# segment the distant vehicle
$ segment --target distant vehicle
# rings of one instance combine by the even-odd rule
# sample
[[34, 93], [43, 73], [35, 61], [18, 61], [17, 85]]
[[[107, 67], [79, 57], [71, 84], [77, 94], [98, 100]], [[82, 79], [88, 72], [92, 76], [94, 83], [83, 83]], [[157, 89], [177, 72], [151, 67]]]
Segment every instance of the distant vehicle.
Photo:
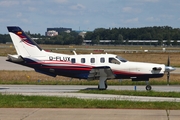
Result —
[[148, 84], [149, 78], [158, 78], [163, 76], [165, 72], [170, 72], [176, 69], [170, 66], [166, 66], [163, 64], [146, 63], [138, 62], [131, 62], [126, 60], [119, 56], [112, 54], [84, 54], [80, 55], [75, 53], [74, 51], [74, 55], [61, 54], [44, 51], [38, 44], [27, 35], [25, 33], [20, 27], [14, 26], [8, 26], [7, 28], [8, 30], [18, 55], [8, 55], [8, 61], [33, 68], [37, 72], [52, 76], [54, 77], [58, 75], [63, 76], [74, 78], [84, 79], [91, 80], [99, 80], [98, 89], [103, 90], [107, 89], [107, 80], [112, 79], [132, 79], [132, 81], [147, 81], [146, 90], [151, 90], [151, 86]]

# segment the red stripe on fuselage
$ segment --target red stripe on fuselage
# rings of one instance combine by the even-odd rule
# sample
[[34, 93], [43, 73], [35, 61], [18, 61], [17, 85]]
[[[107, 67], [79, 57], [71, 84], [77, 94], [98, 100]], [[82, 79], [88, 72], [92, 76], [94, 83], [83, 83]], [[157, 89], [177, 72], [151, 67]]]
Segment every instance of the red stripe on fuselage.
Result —
[[143, 75], [143, 73], [138, 73], [134, 72], [124, 71], [112, 70], [114, 74], [118, 74], [127, 75], [137, 75], [135, 76], [139, 75]]

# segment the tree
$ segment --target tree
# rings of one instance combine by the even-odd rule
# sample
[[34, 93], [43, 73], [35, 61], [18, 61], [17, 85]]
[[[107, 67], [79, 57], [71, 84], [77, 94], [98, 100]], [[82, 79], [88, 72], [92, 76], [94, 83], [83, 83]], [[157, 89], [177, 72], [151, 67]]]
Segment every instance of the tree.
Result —
[[54, 43], [55, 44], [63, 45], [64, 43], [63, 36], [61, 35], [57, 35], [59, 36], [55, 36], [53, 37]]
[[97, 36], [95, 40], [94, 38], [92, 41], [92, 45], [97, 44], [99, 44], [99, 36]]
[[173, 45], [177, 45], [177, 40], [174, 40]]
[[158, 34], [157, 38], [158, 36], [158, 43], [159, 45], [163, 45], [163, 36], [160, 34]]
[[11, 39], [9, 35], [8, 34], [2, 35], [0, 33], [0, 43], [12, 42], [11, 41]]
[[75, 44], [77, 45], [81, 45], [83, 43], [83, 39], [82, 36], [78, 35], [75, 40]]
[[118, 36], [118, 38], [119, 39], [115, 40], [115, 45], [123, 44], [123, 37], [120, 33]]
[[130, 40], [126, 39], [126, 45], [128, 45], [129, 41]]
[[87, 32], [85, 36], [86, 41], [87, 40], [91, 40], [93, 35], [93, 32]]

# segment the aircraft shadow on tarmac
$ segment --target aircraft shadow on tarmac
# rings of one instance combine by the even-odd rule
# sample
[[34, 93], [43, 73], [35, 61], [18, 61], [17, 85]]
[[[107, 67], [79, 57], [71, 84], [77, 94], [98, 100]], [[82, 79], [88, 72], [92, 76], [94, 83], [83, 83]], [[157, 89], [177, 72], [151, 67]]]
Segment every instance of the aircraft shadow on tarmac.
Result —
[[86, 89], [81, 89], [84, 90], [100, 90], [97, 88], [84, 88]]
[[10, 88], [0, 88], [0, 90], [8, 89]]

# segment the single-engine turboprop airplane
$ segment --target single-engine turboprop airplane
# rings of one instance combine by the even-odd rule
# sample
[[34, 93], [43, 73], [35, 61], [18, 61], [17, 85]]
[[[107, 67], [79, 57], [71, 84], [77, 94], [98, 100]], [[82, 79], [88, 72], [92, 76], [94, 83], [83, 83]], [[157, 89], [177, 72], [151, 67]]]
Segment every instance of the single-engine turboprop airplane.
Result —
[[[98, 89], [105, 90], [107, 87], [107, 79], [132, 79], [132, 81], [149, 81], [149, 78], [155, 78], [162, 77], [166, 72], [170, 72], [176, 69], [170, 66], [166, 66], [163, 64], [146, 63], [140, 62], [131, 62], [124, 59], [123, 58], [113, 54], [87, 54], [81, 55], [74, 53], [74, 55], [61, 54], [44, 51], [38, 44], [27, 35], [25, 33], [20, 27], [14, 26], [8, 26], [7, 28], [16, 50], [17, 55], [8, 55], [8, 61], [33, 68], [37, 72], [52, 76], [54, 77], [58, 75], [63, 76], [74, 78], [84, 79], [91, 80], [95, 80], [99, 79]], [[146, 90], [151, 90], [151, 86], [147, 83]]]

